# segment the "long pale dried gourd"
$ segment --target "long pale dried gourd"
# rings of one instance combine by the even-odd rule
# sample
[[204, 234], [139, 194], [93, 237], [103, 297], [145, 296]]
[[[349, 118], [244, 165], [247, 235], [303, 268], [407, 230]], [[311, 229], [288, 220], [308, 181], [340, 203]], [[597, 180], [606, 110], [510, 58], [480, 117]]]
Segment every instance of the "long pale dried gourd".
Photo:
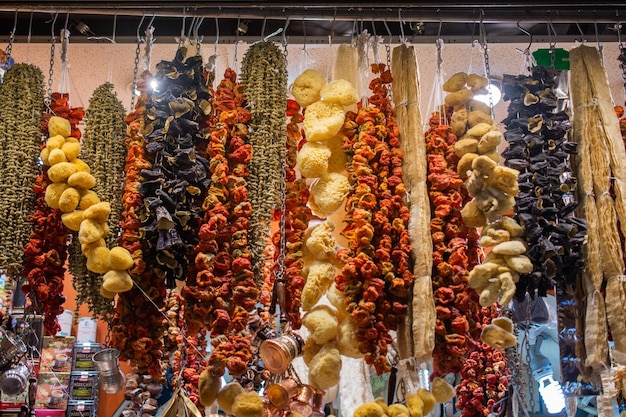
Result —
[[341, 44], [337, 49], [333, 73], [333, 79], [343, 79], [349, 81], [358, 93], [361, 91], [361, 81], [357, 70], [358, 66], [358, 52], [356, 47], [348, 44]]
[[406, 331], [410, 328], [412, 351], [411, 355], [421, 359], [429, 358], [434, 348], [434, 330], [436, 318], [431, 278], [432, 264], [432, 241], [430, 233], [430, 205], [426, 180], [427, 174], [426, 148], [421, 115], [419, 108], [419, 76], [415, 52], [412, 46], [401, 45], [393, 49], [392, 62], [392, 72], [394, 79], [392, 86], [397, 121], [401, 136], [401, 146], [404, 153], [403, 179], [408, 191], [410, 208], [409, 231], [413, 250], [415, 279], [409, 324], [406, 329], [399, 329], [399, 340], [403, 340], [402, 330]]

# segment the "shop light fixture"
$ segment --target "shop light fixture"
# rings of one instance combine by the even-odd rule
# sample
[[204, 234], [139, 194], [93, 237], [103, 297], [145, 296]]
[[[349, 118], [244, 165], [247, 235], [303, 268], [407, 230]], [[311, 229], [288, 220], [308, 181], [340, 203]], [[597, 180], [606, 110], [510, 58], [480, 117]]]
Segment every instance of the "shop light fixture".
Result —
[[490, 95], [491, 97], [491, 103], [494, 107], [498, 103], [499, 103], [502, 97], [501, 84], [498, 80], [491, 79], [487, 87], [488, 93], [480, 95], [474, 95], [473, 99], [484, 103], [488, 105], [490, 104]]

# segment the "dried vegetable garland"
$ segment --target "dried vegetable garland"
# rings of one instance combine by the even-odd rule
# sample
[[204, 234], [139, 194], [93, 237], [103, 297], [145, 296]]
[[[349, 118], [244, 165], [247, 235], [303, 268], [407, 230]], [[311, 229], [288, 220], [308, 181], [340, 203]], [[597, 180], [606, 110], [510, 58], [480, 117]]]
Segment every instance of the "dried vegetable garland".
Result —
[[43, 99], [43, 75], [40, 69], [30, 64], [16, 64], [6, 71], [0, 89], [0, 152], [4, 162], [0, 170], [0, 194], [2, 198], [0, 202], [0, 215], [4, 232], [1, 237], [2, 251], [0, 255], [0, 270], [13, 278], [21, 273], [25, 246], [29, 239], [32, 227], [29, 217], [34, 211], [36, 197], [32, 188], [39, 173], [37, 159], [41, 146], [41, 131]]
[[185, 319], [189, 333], [194, 335], [200, 329], [210, 329], [212, 350], [208, 363], [208, 372], [213, 379], [222, 377], [227, 367], [231, 375], [240, 376], [245, 372], [252, 357], [251, 340], [245, 332], [248, 323], [249, 311], [253, 310], [260, 296], [251, 269], [251, 256], [248, 248], [250, 223], [249, 219], [252, 210], [248, 197], [247, 181], [252, 151], [248, 136], [248, 123], [250, 119], [241, 85], [237, 83], [235, 72], [229, 68], [215, 91], [211, 116], [209, 140], [207, 150], [211, 160], [210, 170], [211, 184], [203, 204], [206, 215], [200, 228], [195, 263], [198, 271], [195, 277], [190, 277], [182, 293], [188, 308]]
[[146, 208], [145, 216], [142, 220], [142, 230], [145, 234], [144, 262], [153, 264], [158, 278], [166, 280], [166, 286], [175, 287], [175, 280], [184, 280], [196, 273], [194, 262], [194, 248], [199, 241], [198, 232], [203, 215], [202, 204], [211, 181], [209, 175], [209, 162], [206, 158], [206, 145], [205, 132], [207, 127], [210, 96], [202, 66], [202, 57], [198, 55], [187, 57], [187, 47], [180, 47], [173, 61], [161, 61], [157, 66], [158, 72], [154, 78], [158, 88], [152, 91], [146, 105], [146, 149], [153, 168], [140, 171], [142, 180], [139, 190]]
[[[144, 135], [146, 131], [145, 126], [146, 105], [148, 98], [147, 92], [152, 76], [147, 72], [143, 72], [136, 88], [141, 92], [133, 111], [126, 116], [127, 130], [125, 143], [126, 149], [125, 174], [122, 201], [122, 220], [120, 224], [119, 244], [130, 252], [133, 259], [133, 265], [129, 270], [130, 275], [139, 288], [135, 287], [129, 291], [118, 295], [115, 313], [112, 323], [112, 335], [111, 344], [121, 351], [121, 356], [130, 360], [143, 370], [154, 376], [161, 375], [162, 336], [165, 327], [152, 302], [159, 308], [163, 306], [166, 292], [165, 281], [157, 276], [150, 262], [144, 260], [145, 245], [142, 239], [141, 219], [145, 209], [139, 190], [141, 182], [141, 171], [152, 167], [152, 163], [148, 160]], [[139, 289], [144, 289], [148, 299]]]
[[[620, 277], [624, 272], [624, 260], [619, 233], [625, 236], [626, 220], [626, 157], [618, 121], [612, 105], [608, 83], [598, 51], [593, 47], [580, 46], [570, 51], [572, 86], [576, 86], [571, 92], [573, 107], [573, 138], [578, 144], [578, 158], [577, 163], [581, 209], [588, 223], [586, 261], [587, 269], [583, 271], [583, 283], [586, 295], [585, 340], [586, 356], [585, 365], [599, 370], [607, 365], [609, 328], [614, 342], [614, 352], [620, 358], [626, 351], [626, 314], [620, 297], [624, 292], [624, 283]], [[606, 295], [604, 299], [601, 291], [606, 284]]]
[[265, 247], [269, 244], [270, 226], [273, 211], [280, 201], [280, 184], [282, 175], [285, 147], [285, 118], [287, 78], [285, 58], [282, 51], [272, 42], [267, 41], [253, 44], [245, 54], [242, 64], [241, 82], [245, 87], [245, 92], [251, 114], [249, 139], [254, 151], [249, 165], [250, 175], [248, 182], [249, 200], [252, 207], [249, 244], [251, 255], [252, 269], [260, 289], [262, 284], [261, 270], [263, 266]]
[[[24, 262], [22, 275], [27, 278], [28, 284], [23, 288], [33, 303], [37, 313], [44, 315], [44, 327], [49, 334], [56, 334], [60, 328], [57, 317], [63, 310], [65, 299], [63, 295], [63, 287], [66, 270], [65, 263], [67, 259], [69, 238], [68, 230], [61, 221], [62, 211], [50, 208], [45, 200], [45, 189], [51, 182], [47, 174], [47, 167], [43, 166], [43, 170], [37, 178], [33, 187], [36, 197], [35, 210], [30, 217], [33, 227], [29, 240], [24, 249]], [[71, 126], [71, 134], [79, 140], [82, 134], [76, 125], [82, 120], [84, 113], [82, 108], [70, 108], [68, 94], [52, 93], [50, 106], [51, 114], [45, 114], [41, 129], [42, 133], [48, 136], [48, 122], [52, 114], [69, 119]]]
[[354, 190], [346, 199], [346, 221], [349, 225], [341, 232], [349, 240], [349, 248], [340, 250], [337, 256], [344, 265], [340, 274], [335, 279], [337, 288], [346, 295], [345, 304], [358, 329], [356, 336], [367, 363], [373, 364], [379, 374], [390, 370], [390, 365], [386, 357], [388, 344], [392, 341], [389, 331], [395, 330], [407, 312], [408, 293], [413, 280], [411, 260], [411, 248], [407, 227], [409, 219], [409, 210], [404, 200], [406, 192], [402, 178], [402, 168], [403, 154], [399, 144], [398, 130], [387, 94], [391, 76], [384, 64], [374, 64], [371, 71], [378, 76], [369, 83], [372, 95], [369, 99], [370, 106], [359, 109], [358, 113], [348, 112], [346, 123], [342, 132], [346, 137], [352, 158], [349, 169], [353, 176]]
[[[90, 172], [96, 180], [94, 191], [102, 201], [107, 201], [111, 206], [111, 212], [109, 216], [109, 225], [111, 232], [106, 239], [107, 246], [115, 246], [119, 230], [122, 200], [123, 169], [126, 152], [123, 141], [125, 136], [124, 107], [113, 90], [114, 86], [107, 81], [94, 90], [86, 114], [86, 124], [82, 142], [82, 158], [90, 168]], [[87, 270], [78, 239], [74, 239], [71, 247], [70, 268], [75, 278], [74, 285], [77, 290], [77, 304], [85, 303], [95, 315], [106, 318], [111, 314], [111, 304], [110, 300], [102, 296], [100, 290], [102, 283], [101, 275]]]

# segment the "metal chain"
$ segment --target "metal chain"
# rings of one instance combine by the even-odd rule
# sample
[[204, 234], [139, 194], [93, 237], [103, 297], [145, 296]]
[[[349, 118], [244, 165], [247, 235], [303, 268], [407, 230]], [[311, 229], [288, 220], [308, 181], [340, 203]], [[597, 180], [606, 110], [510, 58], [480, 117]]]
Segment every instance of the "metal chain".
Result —
[[621, 71], [622, 69], [622, 75], [624, 92], [625, 104], [626, 102], [626, 53], [626, 49], [622, 43], [620, 38], [619, 43], [619, 47], [620, 55], [619, 64]]
[[51, 43], [50, 57], [49, 76], [47, 82], [47, 92], [46, 96], [44, 100], [46, 104], [48, 109], [51, 102], [52, 89], [54, 70], [54, 60], [55, 50], [56, 36], [53, 36]]
[[137, 83], [138, 73], [138, 69], [140, 58], [141, 45], [142, 41], [141, 38], [138, 38], [136, 47], [134, 64], [133, 75], [133, 81], [131, 95], [131, 101], [130, 112], [134, 111], [136, 96]]
[[534, 395], [535, 383], [534, 379], [532, 375], [530, 349], [531, 349], [529, 336], [530, 336], [531, 319], [532, 309], [532, 299], [529, 294], [527, 309], [527, 314], [525, 324], [525, 335], [523, 341], [526, 352], [525, 356], [527, 367], [528, 395], [529, 394], [529, 414], [535, 414], [535, 406], [536, 404]]
[[[6, 59], [7, 63], [10, 60], [13, 46], [15, 38], [16, 27], [15, 25], [10, 33], [9, 42], [5, 50]], [[16, 22], [17, 20], [17, 11], [16, 13]]]

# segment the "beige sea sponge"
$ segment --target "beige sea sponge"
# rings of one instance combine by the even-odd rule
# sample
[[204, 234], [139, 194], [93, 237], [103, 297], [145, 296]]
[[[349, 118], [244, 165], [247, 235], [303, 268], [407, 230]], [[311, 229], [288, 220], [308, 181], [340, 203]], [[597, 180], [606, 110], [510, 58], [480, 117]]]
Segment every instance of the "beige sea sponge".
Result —
[[249, 392], [245, 392], [235, 397], [232, 408], [232, 414], [236, 417], [263, 417], [264, 404], [262, 399], [257, 392], [253, 391]]
[[468, 75], [464, 72], [457, 72], [450, 77], [447, 81], [445, 81], [442, 87], [443, 91], [452, 93], [457, 91], [464, 87], [465, 87]]
[[236, 397], [241, 394], [245, 392], [242, 386], [237, 382], [232, 382], [225, 385], [219, 392], [217, 396], [218, 405], [226, 414], [231, 415], [234, 413], [233, 409], [233, 405]]
[[92, 205], [85, 209], [83, 216], [86, 219], [91, 219], [100, 223], [106, 222], [111, 211], [111, 207], [109, 202], [99, 202]]
[[59, 199], [58, 205], [60, 210], [64, 213], [69, 213], [73, 211], [78, 207], [80, 199], [80, 193], [77, 189], [72, 187], [68, 187], [68, 188], [64, 190]]
[[304, 363], [307, 365], [309, 365], [311, 361], [319, 351], [322, 347], [322, 345], [316, 343], [313, 339], [309, 337], [305, 342], [302, 355]]
[[519, 186], [518, 181], [519, 171], [505, 166], [498, 166], [493, 169], [493, 172], [489, 179], [488, 184], [508, 195], [515, 197], [519, 194]]
[[457, 137], [461, 137], [467, 129], [468, 117], [468, 113], [467, 109], [463, 108], [458, 110], [453, 113], [450, 122], [450, 126], [452, 131]]
[[468, 120], [469, 127], [473, 127], [480, 123], [485, 123], [490, 125], [494, 124], [493, 120], [489, 114], [479, 110], [469, 111]]
[[108, 291], [101, 286], [99, 290], [100, 295], [103, 297], [107, 299], [113, 299], [117, 294], [116, 292], [112, 292]]
[[48, 170], [48, 176], [51, 181], [55, 183], [65, 182], [69, 177], [76, 172], [76, 166], [69, 162], [61, 162], [51, 166]]
[[433, 394], [429, 391], [423, 388], [418, 388], [417, 394], [423, 402], [423, 409], [422, 411], [424, 415], [430, 414], [433, 410], [436, 404], [436, 400]]
[[326, 296], [331, 304], [336, 309], [338, 317], [347, 317], [348, 313], [345, 306], [345, 294], [337, 288], [335, 283], [333, 283], [328, 290]]
[[494, 129], [494, 127], [492, 124], [484, 123], [479, 123], [467, 130], [466, 134], [473, 137], [480, 138], [488, 132]]
[[85, 210], [96, 204], [100, 203], [100, 200], [98, 196], [94, 191], [90, 190], [84, 190], [82, 194], [81, 199], [79, 203], [79, 208], [83, 210]]
[[446, 106], [454, 107], [461, 106], [467, 103], [473, 96], [472, 91], [466, 88], [463, 88], [455, 92], [447, 94], [444, 98], [444, 102]]
[[363, 353], [361, 353], [358, 347], [358, 342], [357, 335], [358, 327], [350, 315], [344, 317], [339, 326], [337, 338], [337, 344], [341, 354], [348, 357], [357, 358], [363, 357]]
[[502, 140], [502, 134], [497, 130], [492, 130], [484, 134], [480, 139], [478, 145], [478, 152], [482, 154], [487, 154], [487, 153], [495, 151]]
[[89, 271], [99, 274], [103, 274], [111, 270], [111, 266], [109, 258], [110, 250], [105, 246], [103, 247], [97, 247], [91, 252], [87, 258], [86, 266]]
[[340, 351], [337, 348], [335, 343], [326, 343], [312, 359], [309, 365], [309, 383], [318, 389], [326, 390], [332, 387], [338, 383], [342, 364]]
[[96, 241], [105, 236], [106, 232], [105, 225], [89, 219], [81, 221], [78, 238], [81, 244], [91, 243]]
[[61, 148], [65, 155], [67, 160], [71, 161], [77, 158], [80, 153], [80, 151], [81, 147], [79, 143], [66, 142]]
[[338, 319], [334, 311], [329, 306], [323, 305], [318, 305], [306, 314], [304, 316], [302, 320], [304, 326], [310, 331], [310, 337], [318, 344], [323, 345], [336, 337], [338, 330]]
[[375, 402], [368, 402], [363, 404], [362, 404], [356, 408], [353, 414], [353, 417], [385, 417], [384, 411], [380, 405]]
[[405, 406], [405, 405], [397, 403], [395, 404], [388, 405], [387, 414], [390, 417], [410, 417], [409, 409]]
[[65, 138], [61, 135], [55, 135], [49, 137], [46, 142], [46, 148], [50, 151], [57, 149], [61, 149], [62, 147], [65, 143]]
[[443, 403], [447, 402], [451, 400], [455, 397], [456, 393], [455, 388], [441, 377], [435, 377], [432, 382], [431, 387], [431, 391], [435, 397], [437, 403]]
[[470, 138], [466, 138], [458, 141], [454, 144], [454, 148], [455, 152], [458, 157], [462, 157], [468, 153], [477, 153], [478, 145], [478, 140]]
[[110, 270], [103, 275], [103, 281], [102, 285], [104, 289], [110, 292], [114, 292], [118, 293], [128, 291], [133, 288], [133, 283], [132, 279], [129, 274], [125, 271], [114, 270]]
[[315, 206], [321, 215], [326, 217], [334, 213], [342, 204], [345, 198], [351, 189], [349, 181], [345, 176], [339, 173], [329, 173], [322, 177], [311, 186], [311, 198], [314, 202]]
[[198, 384], [198, 388], [199, 398], [201, 404], [206, 407], [210, 406], [216, 401], [218, 393], [220, 389], [221, 385], [221, 379], [212, 375], [207, 369], [206, 369], [201, 372]]
[[84, 244], [81, 244], [81, 250], [84, 256], [89, 257], [92, 252], [97, 248], [106, 246], [106, 241], [102, 238], [101, 238], [97, 240], [96, 241]]
[[68, 213], [64, 213], [61, 219], [64, 225], [69, 229], [73, 231], [79, 231], [80, 225], [83, 219], [83, 210], [75, 210]]
[[472, 164], [473, 160], [479, 156], [478, 154], [470, 152], [464, 154], [460, 159], [457, 165], [457, 172], [460, 178], [464, 180], [468, 177], [468, 171], [472, 171]]
[[71, 163], [76, 167], [76, 171], [79, 172], [85, 172], [89, 173], [90, 171], [90, 167], [82, 160], [78, 158], [76, 158], [69, 162]]
[[463, 220], [466, 226], [471, 227], [482, 227], [487, 224], [487, 221], [484, 213], [479, 208], [475, 199], [467, 203], [463, 208], [461, 212]]
[[63, 118], [58, 116], [52, 116], [48, 122], [48, 130], [49, 136], [54, 136], [59, 135], [63, 137], [63, 138], [67, 137], [71, 135], [71, 125], [68, 119]]
[[510, 347], [515, 346], [517, 342], [515, 335], [501, 327], [492, 323], [484, 327], [481, 333], [481, 340], [485, 343], [493, 348], [503, 350]]
[[472, 92], [481, 94], [487, 91], [483, 90], [488, 86], [489, 80], [485, 77], [474, 73], [472, 73], [467, 76], [466, 82], [467, 86], [471, 88]]
[[512, 240], [510, 241], [501, 243], [495, 246], [491, 251], [495, 254], [504, 255], [523, 255], [526, 251], [526, 246], [523, 241], [517, 240]]
[[408, 409], [411, 417], [423, 417], [423, 412], [424, 404], [422, 400], [417, 393], [408, 393], [405, 398], [405, 402]]
[[339, 132], [343, 125], [345, 120], [345, 114], [342, 107], [338, 105], [321, 101], [318, 101], [307, 107], [303, 123], [303, 127], [307, 141], [324, 141], [332, 138]]
[[45, 200], [49, 207], [55, 209], [59, 209], [59, 200], [62, 194], [68, 187], [67, 183], [63, 182], [64, 183], [54, 183], [50, 184], [46, 187], [45, 196]]
[[342, 79], [338, 79], [330, 82], [323, 87], [320, 92], [320, 96], [323, 101], [343, 106], [349, 106], [358, 102], [358, 96], [356, 90], [349, 81]]
[[328, 172], [328, 162], [331, 156], [331, 149], [327, 147], [324, 143], [314, 142], [307, 141], [297, 153], [296, 163], [296, 167], [305, 178], [318, 178], [324, 175]]
[[325, 142], [325, 143], [331, 151], [331, 155], [328, 161], [328, 172], [342, 172], [346, 169], [346, 165], [348, 161], [348, 157], [346, 153], [343, 148], [344, 140], [342, 136], [338, 135], [330, 139]]
[[315, 261], [307, 266], [307, 280], [303, 289], [302, 296], [302, 308], [306, 311], [310, 310], [319, 300], [332, 284], [336, 273], [336, 269], [333, 263], [325, 261]]
[[48, 156], [48, 163], [52, 166], [62, 162], [67, 162], [67, 159], [64, 152], [60, 149], [51, 149]]
[[320, 92], [327, 82], [326, 78], [319, 72], [313, 69], [307, 69], [295, 79], [291, 89], [292, 94], [299, 105], [305, 108], [314, 103], [320, 100]]
[[306, 246], [310, 252], [312, 254], [319, 260], [326, 260], [335, 257], [336, 240], [333, 234], [336, 225], [330, 220], [326, 220], [313, 228], [310, 235], [305, 242]]
[[49, 159], [48, 161], [50, 150], [46, 147], [44, 147], [40, 152], [40, 158], [44, 166], [50, 166]]
[[123, 247], [119, 246], [111, 248], [109, 255], [109, 262], [112, 269], [121, 270], [126, 270], [132, 267], [134, 263], [133, 258], [129, 251]]
[[67, 180], [68, 185], [79, 188], [86, 189], [90, 189], [95, 186], [96, 180], [94, 176], [89, 173], [81, 171], [78, 171], [70, 176]]

